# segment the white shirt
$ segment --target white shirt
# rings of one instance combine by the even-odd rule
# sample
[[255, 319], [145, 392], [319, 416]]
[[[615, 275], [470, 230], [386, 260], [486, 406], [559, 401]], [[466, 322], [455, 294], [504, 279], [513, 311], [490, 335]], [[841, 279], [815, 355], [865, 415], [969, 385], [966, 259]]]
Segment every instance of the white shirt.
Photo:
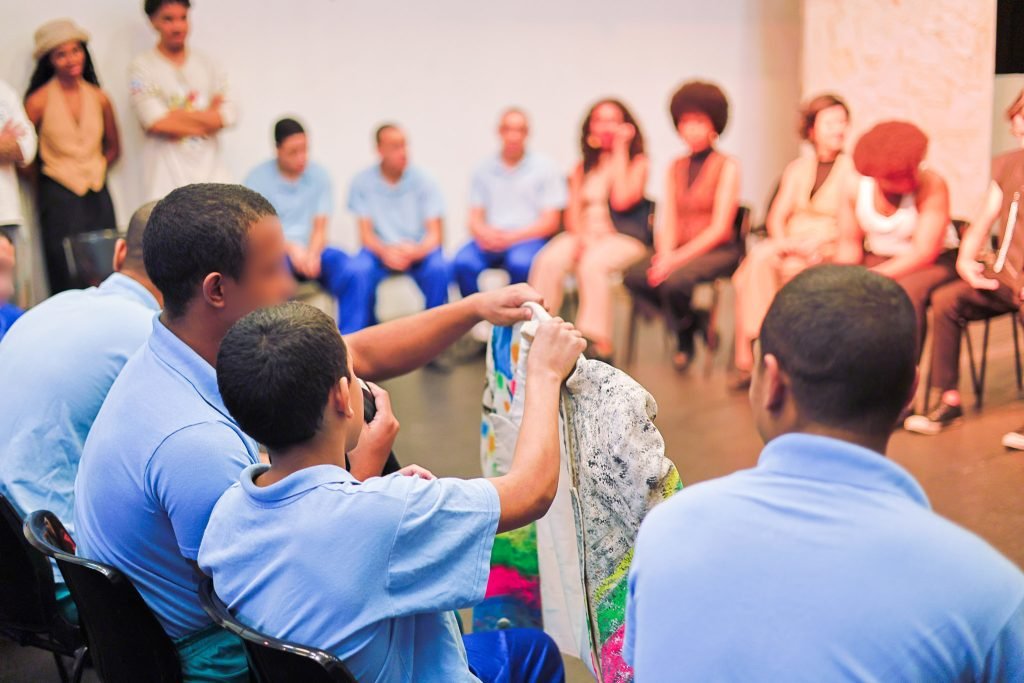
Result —
[[[17, 140], [22, 154], [22, 161], [19, 165], [25, 166], [32, 162], [35, 157], [37, 148], [37, 139], [35, 129], [27, 117], [18, 94], [6, 83], [0, 80], [0, 131], [11, 119], [23, 129]], [[0, 225], [11, 225], [23, 223], [18, 182], [13, 162], [0, 163]]]
[[[916, 204], [916, 192], [903, 195], [899, 206], [893, 214], [887, 216], [879, 213], [875, 206], [875, 192], [876, 182], [872, 177], [863, 176], [860, 181], [855, 208], [855, 214], [859, 225], [865, 236], [863, 245], [867, 251], [878, 256], [889, 258], [905, 254], [913, 249], [913, 237], [918, 224], [919, 214]], [[955, 229], [951, 224], [947, 227], [943, 245], [944, 249], [952, 249], [957, 247], [959, 243]]]
[[[228, 94], [226, 74], [218, 65], [200, 53], [189, 50], [182, 66], [174, 65], [155, 48], [136, 56], [129, 71], [131, 102], [141, 125], [146, 130], [173, 110], [180, 109], [199, 111], [208, 108], [211, 101], [218, 94], [224, 98], [220, 111], [225, 127], [234, 125], [238, 113]], [[143, 148], [144, 180], [147, 200], [160, 199], [172, 190], [188, 184], [200, 182], [231, 182], [230, 177], [220, 160], [220, 147], [217, 135], [176, 139], [158, 135], [147, 135]]]

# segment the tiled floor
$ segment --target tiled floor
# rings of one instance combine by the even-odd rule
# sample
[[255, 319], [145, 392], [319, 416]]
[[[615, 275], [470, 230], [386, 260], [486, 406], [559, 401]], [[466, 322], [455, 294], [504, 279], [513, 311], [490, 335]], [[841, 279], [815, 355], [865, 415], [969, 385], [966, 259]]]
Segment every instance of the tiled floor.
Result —
[[[970, 412], [962, 425], [931, 439], [899, 432], [892, 441], [891, 456], [918, 477], [938, 512], [977, 532], [1023, 567], [1024, 557], [1024, 454], [1005, 451], [998, 442], [1003, 433], [1024, 424], [1024, 403], [1017, 401], [1008, 318], [993, 322], [985, 408], [981, 413]], [[700, 362], [684, 376], [671, 371], [658, 333], [649, 325], [641, 330], [639, 361], [630, 372], [654, 394], [661, 412], [657, 422], [666, 439], [667, 449], [687, 485], [753, 465], [761, 445], [753, 429], [746, 397], [726, 390], [721, 356], [707, 374]], [[403, 427], [394, 451], [404, 463], [419, 463], [440, 475], [470, 477], [480, 474], [477, 439], [482, 382], [482, 360], [455, 368], [449, 375], [425, 370], [386, 384]], [[52, 662], [46, 655], [0, 643], [0, 681], [58, 681]], [[569, 681], [581, 683], [591, 679], [578, 661], [569, 661]], [[972, 400], [965, 372], [965, 400]]]

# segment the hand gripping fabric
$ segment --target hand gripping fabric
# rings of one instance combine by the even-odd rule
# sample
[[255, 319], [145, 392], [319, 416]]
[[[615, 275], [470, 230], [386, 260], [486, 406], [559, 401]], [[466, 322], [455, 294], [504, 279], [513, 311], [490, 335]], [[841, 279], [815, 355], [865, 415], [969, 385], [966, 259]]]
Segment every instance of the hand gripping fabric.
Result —
[[[653, 422], [658, 408], [652, 396], [629, 376], [603, 363], [581, 358], [563, 390], [560, 409], [561, 469], [557, 494], [548, 514], [516, 539], [502, 542], [522, 552], [514, 553], [497, 550], [504, 533], [496, 541], [487, 599], [503, 598], [510, 614], [516, 601], [541, 608], [543, 627], [565, 652], [583, 659], [603, 683], [626, 683], [634, 677], [621, 657], [628, 572], [640, 523], [649, 510], [682, 488], [677, 471], [664, 454], [664, 442]], [[488, 348], [486, 389], [484, 393], [481, 456], [485, 476], [497, 476], [509, 470], [523, 411], [526, 361], [537, 322], [548, 317], [541, 307], [534, 307], [533, 320], [510, 328], [495, 328]], [[522, 590], [529, 579], [537, 580], [532, 571], [540, 572], [539, 601], [535, 592]], [[525, 581], [516, 583], [507, 579], [514, 573]], [[518, 626], [512, 615], [503, 617]]]

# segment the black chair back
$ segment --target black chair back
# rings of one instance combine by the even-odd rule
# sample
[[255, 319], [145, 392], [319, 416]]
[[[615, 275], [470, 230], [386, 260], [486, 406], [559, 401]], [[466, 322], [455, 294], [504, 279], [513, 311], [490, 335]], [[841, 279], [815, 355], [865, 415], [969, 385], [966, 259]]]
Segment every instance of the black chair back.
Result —
[[128, 578], [111, 566], [81, 558], [73, 554], [73, 541], [57, 517], [49, 511], [35, 511], [25, 520], [24, 533], [30, 544], [44, 554], [55, 559], [76, 603], [89, 646], [90, 657], [101, 680], [105, 683], [177, 683], [182, 680], [180, 660], [174, 644]]
[[624, 211], [619, 211], [610, 208], [611, 219], [616, 230], [621, 233], [636, 238], [646, 246], [653, 246], [653, 231], [655, 208], [655, 202], [643, 196], [633, 207]]
[[745, 256], [746, 252], [746, 245], [747, 237], [750, 233], [751, 211], [749, 207], [741, 204], [737, 208], [733, 226], [733, 237], [735, 242], [739, 245], [741, 252], [741, 256]]
[[0, 494], [0, 584], [0, 632], [21, 644], [39, 647], [70, 656], [85, 644], [78, 626], [68, 622], [61, 614], [57, 606], [52, 568], [47, 559], [32, 548], [22, 533], [22, 519], [8, 499]]
[[70, 277], [81, 287], [96, 286], [113, 272], [113, 259], [116, 242], [120, 235], [116, 230], [108, 229], [77, 234], [63, 239], [63, 247]]
[[260, 683], [287, 683], [293, 681], [302, 681], [306, 683], [356, 683], [356, 679], [339, 659], [325, 651], [280, 640], [254, 631], [237, 620], [214, 592], [212, 579], [207, 577], [200, 584], [199, 596], [202, 607], [215, 623], [243, 639], [251, 668]]

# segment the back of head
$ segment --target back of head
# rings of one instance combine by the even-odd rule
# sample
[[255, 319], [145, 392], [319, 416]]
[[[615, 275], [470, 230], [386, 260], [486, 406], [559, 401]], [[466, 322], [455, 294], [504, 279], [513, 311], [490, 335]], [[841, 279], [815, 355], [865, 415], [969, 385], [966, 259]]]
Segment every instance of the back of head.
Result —
[[156, 204], [151, 213], [142, 241], [145, 269], [150, 279], [164, 296], [164, 309], [171, 318], [182, 316], [207, 274], [217, 272], [238, 280], [244, 271], [247, 238], [250, 227], [265, 216], [277, 215], [270, 203], [258, 193], [239, 185], [217, 184], [191, 184], [174, 190]]
[[242, 318], [228, 331], [221, 344], [217, 361], [218, 386], [226, 407], [244, 431], [271, 449], [280, 450], [307, 441], [315, 436], [321, 425], [331, 389], [341, 378], [349, 376], [347, 350], [335, 322], [320, 310], [306, 304], [291, 302], [284, 305], [258, 310]]
[[908, 399], [916, 378], [916, 326], [914, 309], [906, 293], [895, 281], [858, 266], [823, 265], [804, 270], [778, 292], [763, 322], [760, 337], [762, 355], [774, 355], [791, 381], [793, 399], [803, 419], [829, 427], [866, 435], [876, 435], [890, 432]]
[[152, 212], [158, 202], [152, 201], [138, 208], [130, 219], [127, 231], [124, 237], [127, 247], [123, 268], [145, 274], [145, 268], [143, 248], [143, 242], [144, 234]]
[[860, 137], [853, 150], [853, 162], [859, 174], [874, 178], [885, 178], [909, 174], [915, 171], [924, 160], [928, 145], [928, 138], [920, 128], [906, 121], [886, 121], [876, 125]]

